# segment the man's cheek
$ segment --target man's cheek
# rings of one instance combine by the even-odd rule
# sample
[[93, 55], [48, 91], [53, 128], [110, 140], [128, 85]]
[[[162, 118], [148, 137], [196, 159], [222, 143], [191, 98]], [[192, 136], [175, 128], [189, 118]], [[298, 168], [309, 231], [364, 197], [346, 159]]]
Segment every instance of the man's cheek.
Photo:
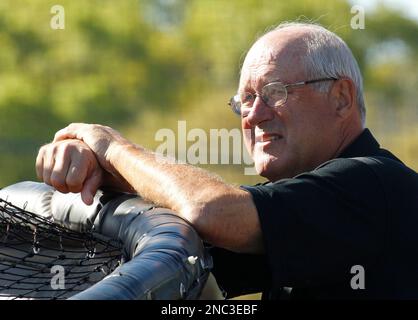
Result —
[[243, 137], [245, 146], [249, 154], [252, 156], [254, 155], [255, 137], [254, 130], [247, 128], [243, 128]]

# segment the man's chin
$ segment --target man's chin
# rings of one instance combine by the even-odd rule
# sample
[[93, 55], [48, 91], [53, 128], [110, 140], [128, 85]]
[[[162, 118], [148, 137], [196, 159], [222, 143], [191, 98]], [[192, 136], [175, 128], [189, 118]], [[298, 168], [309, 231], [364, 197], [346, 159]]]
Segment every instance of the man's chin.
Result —
[[262, 163], [258, 165], [256, 163], [255, 168], [255, 169], [259, 175], [267, 179], [272, 182], [278, 180], [277, 177], [280, 173], [274, 166], [268, 163]]
[[257, 161], [255, 164], [255, 168], [257, 173], [261, 176], [267, 179], [272, 182], [282, 179], [286, 178], [290, 178], [292, 177], [290, 173], [286, 173], [290, 170], [286, 170], [285, 165], [284, 167], [281, 163], [280, 164], [278, 159], [273, 159], [275, 160], [270, 159], [270, 161]]

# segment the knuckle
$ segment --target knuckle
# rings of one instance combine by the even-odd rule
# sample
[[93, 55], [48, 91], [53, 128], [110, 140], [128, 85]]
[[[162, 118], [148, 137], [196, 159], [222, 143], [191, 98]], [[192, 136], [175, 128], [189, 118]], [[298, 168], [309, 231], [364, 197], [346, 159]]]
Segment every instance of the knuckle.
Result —
[[50, 180], [51, 185], [58, 189], [60, 191], [64, 190], [66, 189], [64, 180], [63, 179], [59, 173], [55, 172], [54, 171], [51, 175]]
[[48, 144], [46, 144], [40, 147], [39, 152], [38, 150], [38, 155], [43, 156], [47, 153], [51, 145], [49, 142]]
[[54, 143], [50, 144], [46, 151], [48, 153], [51, 155], [52, 153], [52, 155], [56, 153], [58, 150], [58, 148], [59, 144], [57, 143]]
[[74, 149], [74, 145], [71, 141], [63, 140], [65, 141], [61, 141], [61, 142], [57, 147], [58, 152], [62, 154], [60, 155], [66, 156]]
[[78, 173], [77, 175], [77, 170], [70, 170], [74, 172], [72, 172], [67, 175], [66, 180], [66, 184], [71, 192], [78, 192], [82, 190], [82, 187], [83, 177], [81, 177]]
[[67, 156], [73, 153], [78, 152], [79, 152], [82, 146], [82, 142], [78, 140], [72, 139], [70, 140], [65, 140], [61, 141], [61, 143], [58, 148], [59, 148], [61, 153], [65, 156]]
[[93, 124], [92, 127], [93, 128], [97, 130], [97, 131], [101, 131], [106, 130], [106, 126], [104, 126], [100, 124]]
[[92, 153], [93, 152], [88, 149], [83, 147], [79, 150], [80, 156], [84, 159], [82, 160], [89, 159], [90, 159], [92, 154]]

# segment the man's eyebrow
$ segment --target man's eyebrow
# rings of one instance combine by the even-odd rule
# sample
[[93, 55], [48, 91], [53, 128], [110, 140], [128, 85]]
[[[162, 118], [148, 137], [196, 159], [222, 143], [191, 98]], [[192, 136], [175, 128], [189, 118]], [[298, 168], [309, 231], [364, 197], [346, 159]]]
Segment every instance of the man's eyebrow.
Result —
[[271, 72], [266, 74], [265, 76], [264, 83], [266, 84], [272, 82], [283, 82], [283, 78], [282, 77], [278, 75], [277, 70]]
[[261, 90], [262, 87], [269, 83], [274, 82], [279, 82], [284, 83], [283, 80], [282, 76], [280, 76], [277, 68], [275, 69], [271, 69], [265, 72], [262, 76], [263, 77], [257, 77], [256, 79], [252, 78], [255, 76], [250, 72], [251, 73], [243, 73], [246, 71], [241, 70], [241, 76], [245, 76], [246, 80], [243, 86], [241, 86], [242, 83], [240, 81], [240, 86], [238, 88], [238, 92], [253, 92], [257, 90]]
[[281, 79], [281, 78], [276, 75], [277, 76], [268, 77], [255, 86], [255, 87], [251, 84], [255, 83], [251, 81], [246, 82], [245, 86], [241, 87], [238, 89], [239, 91], [252, 92], [257, 91], [256, 88], [259, 90], [264, 86], [270, 83], [277, 82], [284, 83]]
[[266, 82], [266, 84], [272, 83], [275, 82], [284, 83], [281, 79], [277, 78], [273, 78], [275, 79], [272, 79]]

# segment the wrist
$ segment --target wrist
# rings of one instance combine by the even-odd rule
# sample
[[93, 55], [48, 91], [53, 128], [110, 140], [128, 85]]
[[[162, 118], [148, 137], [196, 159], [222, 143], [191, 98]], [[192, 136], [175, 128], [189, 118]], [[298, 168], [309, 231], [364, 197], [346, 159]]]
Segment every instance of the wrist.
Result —
[[116, 141], [109, 145], [108, 149], [106, 153], [106, 161], [110, 166], [113, 172], [117, 173], [123, 168], [127, 167], [125, 163], [131, 154], [142, 150], [142, 148], [132, 143], [127, 140], [123, 141]]

